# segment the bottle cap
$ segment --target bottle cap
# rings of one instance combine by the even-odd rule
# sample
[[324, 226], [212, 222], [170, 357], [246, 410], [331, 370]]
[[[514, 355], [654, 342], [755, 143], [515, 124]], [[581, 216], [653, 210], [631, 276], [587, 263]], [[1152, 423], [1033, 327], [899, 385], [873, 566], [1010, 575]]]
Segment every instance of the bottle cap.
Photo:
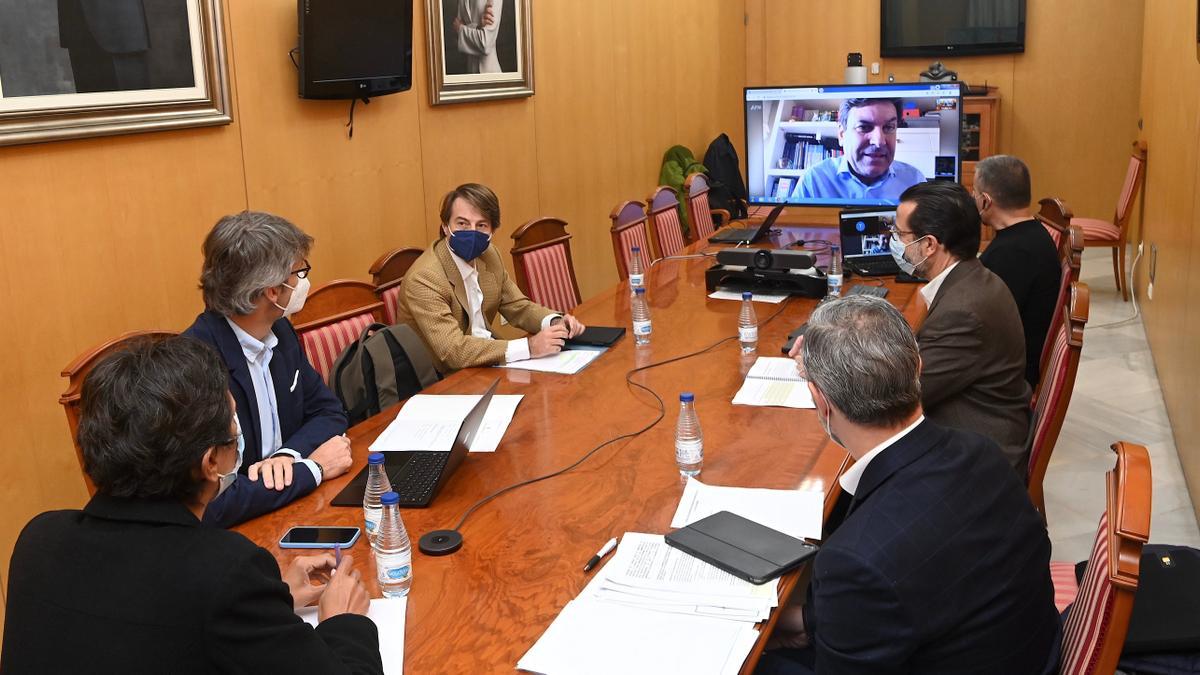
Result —
[[682, 392], [680, 395], [680, 401], [685, 403], [694, 401], [694, 394], [691, 392]]
[[394, 491], [390, 491], [385, 493], [381, 496], [381, 504], [385, 506], [390, 505], [394, 505], [398, 504], [399, 499], [399, 495]]
[[634, 291], [636, 295], [643, 295], [645, 292], [645, 288], [641, 287], [637, 287]]
[[373, 452], [368, 455], [368, 465], [379, 465], [384, 464], [385, 460], [385, 455], [381, 452]]
[[751, 291], [744, 291], [742, 294], [742, 299], [745, 300], [751, 300], [753, 295]]

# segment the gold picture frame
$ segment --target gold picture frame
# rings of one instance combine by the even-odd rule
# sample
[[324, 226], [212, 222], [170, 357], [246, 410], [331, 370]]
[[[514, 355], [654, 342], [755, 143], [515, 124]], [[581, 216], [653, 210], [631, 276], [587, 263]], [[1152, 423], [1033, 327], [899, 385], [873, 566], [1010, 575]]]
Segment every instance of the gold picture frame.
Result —
[[23, 44], [1, 37], [13, 54], [35, 53], [38, 57], [18, 61], [0, 74], [0, 146], [228, 124], [233, 120], [221, 0], [182, 0], [181, 4], [163, 3], [142, 4], [142, 0], [70, 0], [63, 2], [12, 4], [8, 12], [26, 12], [24, 16], [0, 17], [0, 23], [25, 18]]
[[532, 96], [534, 92], [531, 0], [426, 0], [426, 20], [431, 105]]

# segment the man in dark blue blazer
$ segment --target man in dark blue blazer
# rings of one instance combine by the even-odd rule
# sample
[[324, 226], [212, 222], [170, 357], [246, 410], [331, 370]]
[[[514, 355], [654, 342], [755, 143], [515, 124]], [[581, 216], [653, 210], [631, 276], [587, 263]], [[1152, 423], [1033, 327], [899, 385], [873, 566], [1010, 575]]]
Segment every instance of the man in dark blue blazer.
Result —
[[901, 314], [881, 298], [853, 296], [819, 306], [810, 319], [800, 350], [819, 419], [829, 435], [857, 460], [839, 481], [850, 500], [847, 514], [817, 554], [806, 603], [783, 610], [776, 638], [791, 648], [767, 652], [758, 673], [810, 673], [1036, 674], [1056, 672], [1060, 634], [1049, 571], [1050, 544], [1044, 525], [996, 444], [980, 434], [943, 427], [925, 419], [921, 408], [920, 361], [916, 340]]
[[302, 307], [309, 285], [306, 258], [313, 240], [285, 219], [265, 213], [245, 212], [222, 218], [205, 239], [201, 283], [207, 308], [184, 333], [214, 346], [229, 369], [230, 388], [246, 441], [246, 457], [236, 483], [207, 507], [204, 521], [227, 527], [279, 508], [312, 491], [321, 481], [344, 473], [351, 464], [346, 418], [340, 402], [308, 362], [288, 317]]

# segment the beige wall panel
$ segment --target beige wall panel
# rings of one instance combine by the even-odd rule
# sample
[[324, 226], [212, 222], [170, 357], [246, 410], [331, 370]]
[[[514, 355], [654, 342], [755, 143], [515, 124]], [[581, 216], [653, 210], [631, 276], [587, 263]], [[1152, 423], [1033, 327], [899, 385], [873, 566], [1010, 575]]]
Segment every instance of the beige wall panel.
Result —
[[6, 320], [20, 323], [20, 329], [0, 332], [0, 382], [0, 447], [0, 472], [7, 477], [0, 498], [0, 565], [6, 579], [11, 545], [28, 518], [42, 510], [82, 506], [86, 495], [58, 397], [66, 387], [59, 370], [81, 351], [121, 333], [139, 328], [185, 328], [202, 306], [196, 288], [201, 237], [220, 214], [245, 208], [238, 128], [231, 126], [16, 147], [0, 149], [0, 184], [4, 185], [6, 213], [0, 224], [0, 301]]
[[1200, 208], [1197, 186], [1200, 179], [1200, 69], [1196, 60], [1195, 3], [1147, 0], [1145, 10], [1141, 97], [1144, 134], [1149, 150], [1144, 215], [1144, 239], [1148, 256], [1152, 245], [1159, 247], [1153, 300], [1146, 299], [1145, 286], [1148, 274], [1138, 274], [1138, 294], [1143, 305], [1146, 329], [1180, 457], [1195, 505], [1200, 513], [1200, 452], [1197, 389], [1200, 385], [1200, 367], [1196, 347], [1200, 340], [1200, 313], [1193, 307], [1200, 276], [1191, 268], [1200, 262], [1200, 238], [1196, 235]]
[[[427, 245], [419, 110], [427, 101], [423, 88], [376, 98], [355, 108], [354, 138], [348, 138], [349, 102], [298, 99], [297, 73], [286, 53], [296, 45], [296, 3], [292, 0], [259, 0], [232, 3], [233, 46], [238, 72], [249, 207], [284, 215], [318, 240], [312, 255], [315, 284], [338, 278], [366, 278], [369, 265], [383, 252], [401, 246]], [[424, 36], [417, 6], [414, 37]], [[423, 72], [424, 61], [414, 64], [414, 73]], [[423, 54], [423, 42], [415, 42], [414, 50]]]

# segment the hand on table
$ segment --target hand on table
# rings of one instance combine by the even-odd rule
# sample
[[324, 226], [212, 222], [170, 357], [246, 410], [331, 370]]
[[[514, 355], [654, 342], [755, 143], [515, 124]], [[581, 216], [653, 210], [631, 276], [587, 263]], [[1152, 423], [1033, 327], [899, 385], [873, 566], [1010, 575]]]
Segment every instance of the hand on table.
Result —
[[[329, 572], [335, 568], [336, 562], [334, 554], [319, 554], [321, 555], [301, 556], [293, 559], [283, 575], [283, 579], [290, 590], [295, 608], [305, 607], [310, 605], [323, 595], [327, 587], [330, 576]], [[315, 580], [317, 584], [311, 583]]]
[[556, 354], [561, 351], [564, 344], [569, 335], [569, 329], [561, 322], [553, 322], [535, 335], [528, 338], [530, 357], [535, 358]]
[[323, 474], [323, 479], [329, 479], [339, 476], [347, 471], [352, 466], [352, 460], [349, 439], [344, 435], [339, 435], [331, 438], [316, 449], [308, 458], [318, 463], [321, 467]]
[[566, 314], [562, 316], [562, 320], [569, 331], [568, 338], [575, 338], [585, 330], [585, 325], [572, 315]]
[[366, 615], [369, 608], [370, 598], [362, 581], [359, 570], [353, 567], [353, 557], [348, 554], [343, 554], [341, 563], [336, 569], [320, 598], [318, 613], [319, 622], [334, 616], [346, 613]]

